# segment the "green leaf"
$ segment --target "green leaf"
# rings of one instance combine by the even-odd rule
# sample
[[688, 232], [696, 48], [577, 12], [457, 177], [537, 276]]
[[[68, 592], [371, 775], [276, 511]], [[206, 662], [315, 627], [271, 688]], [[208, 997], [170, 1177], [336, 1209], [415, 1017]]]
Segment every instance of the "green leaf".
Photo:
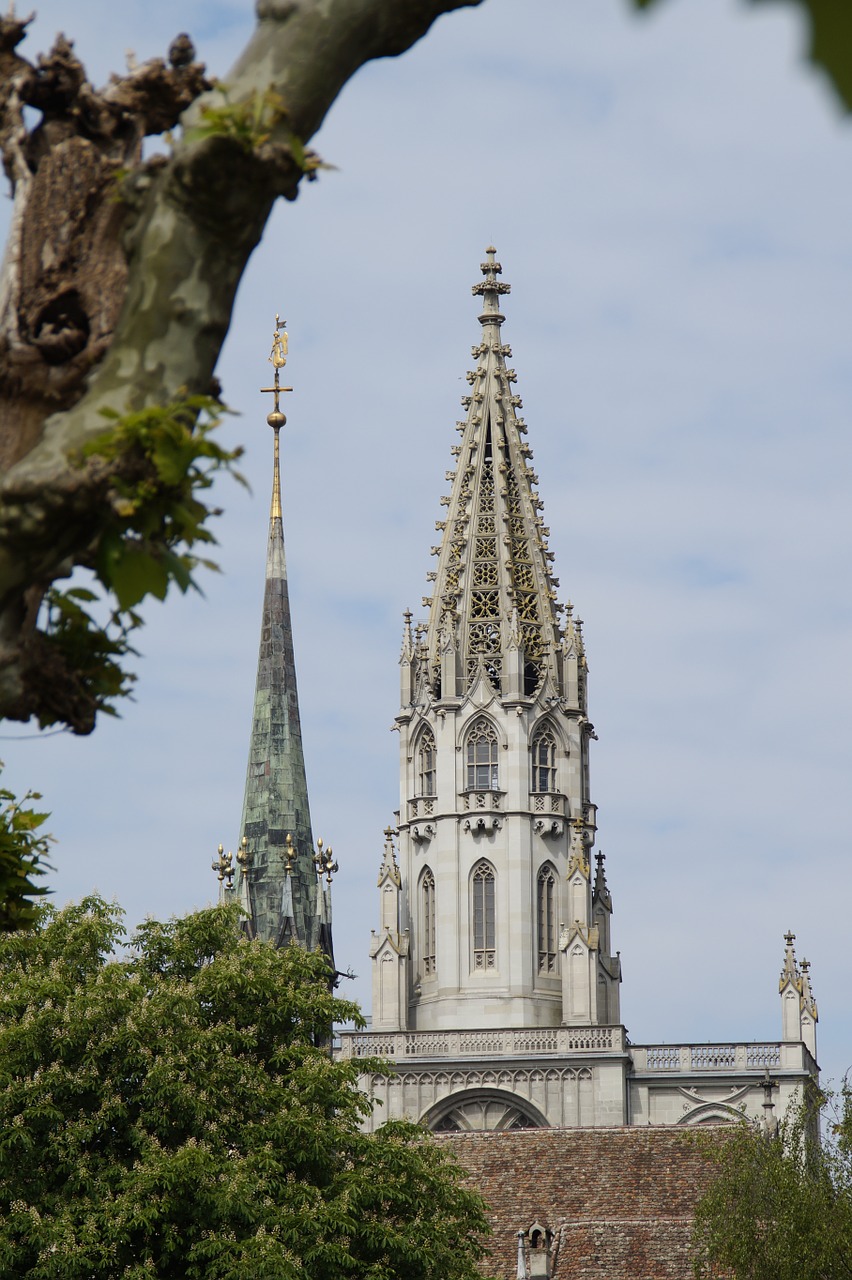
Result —
[[165, 599], [169, 584], [169, 573], [162, 562], [146, 551], [126, 546], [121, 556], [112, 562], [110, 585], [115, 594], [121, 611], [130, 609], [149, 595], [161, 600]]

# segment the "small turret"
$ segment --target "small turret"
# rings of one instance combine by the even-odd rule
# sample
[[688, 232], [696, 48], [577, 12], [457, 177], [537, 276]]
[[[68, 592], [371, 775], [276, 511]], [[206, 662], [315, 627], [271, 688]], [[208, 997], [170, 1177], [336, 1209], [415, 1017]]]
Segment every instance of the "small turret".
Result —
[[370, 954], [372, 964], [373, 1008], [372, 1025], [374, 1030], [405, 1030], [407, 1022], [409, 935], [400, 930], [400, 899], [401, 879], [393, 840], [394, 830], [389, 827], [384, 832], [385, 838], [382, 860], [378, 877], [380, 929], [372, 932]]
[[800, 968], [797, 962], [794, 949], [795, 935], [789, 931], [785, 936], [785, 950], [784, 961], [779, 981], [779, 991], [782, 1004], [782, 1040], [789, 1042], [803, 1041], [812, 1057], [816, 1060], [816, 1023], [818, 1019], [817, 1005], [813, 995], [809, 976], [810, 966], [808, 961], [803, 959]]

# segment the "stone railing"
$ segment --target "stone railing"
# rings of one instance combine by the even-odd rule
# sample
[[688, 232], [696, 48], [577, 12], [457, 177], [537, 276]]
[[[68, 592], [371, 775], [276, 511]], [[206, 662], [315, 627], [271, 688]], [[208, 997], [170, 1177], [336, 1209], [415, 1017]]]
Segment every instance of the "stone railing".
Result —
[[782, 1066], [782, 1046], [778, 1043], [749, 1043], [743, 1044], [654, 1045], [648, 1046], [633, 1046], [631, 1052], [635, 1069], [658, 1072], [713, 1071], [761, 1070], [766, 1067], [776, 1069]]
[[529, 1028], [461, 1031], [383, 1032], [354, 1032], [344, 1031], [340, 1033], [340, 1057], [347, 1058], [378, 1056], [397, 1061], [421, 1058], [488, 1057], [494, 1055], [517, 1057], [598, 1053], [620, 1053], [625, 1051], [624, 1029], [620, 1026]]

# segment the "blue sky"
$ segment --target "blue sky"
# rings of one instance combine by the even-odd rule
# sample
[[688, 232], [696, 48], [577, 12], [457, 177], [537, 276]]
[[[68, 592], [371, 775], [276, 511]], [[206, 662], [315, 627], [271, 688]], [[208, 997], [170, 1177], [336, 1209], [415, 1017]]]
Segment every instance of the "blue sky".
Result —
[[[287, 317], [291, 336], [289, 425], [283, 448], [285, 523], [314, 830], [333, 844], [340, 863], [335, 921], [338, 961], [357, 972], [356, 994], [369, 998], [368, 942], [383, 829], [398, 804], [396, 740], [387, 730], [397, 710], [401, 610], [419, 607], [469, 356], [479, 328], [471, 292], [485, 244], [493, 240], [513, 291], [504, 312], [562, 588], [584, 618], [597, 734], [591, 772], [624, 967], [623, 1016], [635, 1042], [777, 1038], [780, 1028], [777, 980], [787, 927], [812, 963], [823, 1068], [836, 1079], [852, 1062], [848, 956], [850, 789], [850, 402], [852, 398], [852, 138], [821, 79], [801, 61], [803, 34], [789, 6], [675, 0], [639, 18], [620, 0], [488, 0], [480, 9], [449, 15], [406, 57], [366, 67], [344, 91], [314, 145], [336, 168], [275, 213], [242, 286], [219, 372], [228, 402], [240, 412], [225, 434], [244, 443], [253, 496], [223, 487], [219, 576], [208, 576], [205, 595], [150, 608], [135, 702], [85, 742], [5, 725], [1, 748], [13, 786], [39, 785], [52, 812], [58, 900], [97, 889], [125, 905], [130, 920], [188, 910], [213, 899], [215, 845], [237, 843], [261, 605], [271, 446], [261, 395], [275, 311]], [[190, 30], [212, 72], [225, 77], [252, 25], [249, 3], [75, 4], [44, 0], [26, 46], [31, 57], [63, 27], [99, 83], [133, 50], [140, 59], [164, 51], [179, 29]]]

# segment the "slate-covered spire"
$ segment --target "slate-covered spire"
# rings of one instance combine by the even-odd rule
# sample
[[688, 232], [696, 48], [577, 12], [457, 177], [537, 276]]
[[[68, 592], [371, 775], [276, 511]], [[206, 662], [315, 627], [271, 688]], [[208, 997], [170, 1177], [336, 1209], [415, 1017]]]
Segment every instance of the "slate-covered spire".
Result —
[[279, 451], [279, 434], [287, 419], [278, 406], [280, 393], [291, 389], [279, 386], [279, 372], [286, 362], [288, 337], [277, 317], [271, 360], [275, 368], [274, 387], [264, 388], [274, 394], [274, 407], [267, 420], [274, 433], [273, 481], [259, 655], [241, 830], [246, 856], [237, 873], [234, 895], [251, 909], [248, 926], [254, 935], [278, 944], [291, 939], [311, 949], [317, 944], [316, 875], [313, 863], [313, 845], [300, 724], [282, 518]]
[[[433, 594], [423, 602], [430, 608], [428, 634], [429, 665], [434, 691], [440, 697], [463, 697], [483, 669], [497, 690], [507, 697], [533, 694], [547, 668], [551, 671], [555, 687], [561, 693], [561, 637], [554, 600], [558, 581], [550, 573], [549, 533], [541, 516], [542, 502], [536, 491], [537, 477], [529, 465], [532, 453], [523, 439], [527, 427], [518, 413], [522, 403], [512, 388], [517, 375], [505, 362], [512, 352], [502, 341], [500, 299], [511, 287], [498, 279], [502, 269], [491, 246], [481, 267], [484, 279], [472, 288], [483, 299], [481, 342], [471, 349], [476, 365], [466, 376], [472, 391], [461, 401], [467, 409], [466, 420], [458, 423], [462, 443], [453, 450], [457, 460], [450, 494], [441, 500], [447, 508], [446, 519], [436, 522], [443, 539], [433, 550], [438, 557]], [[448, 633], [456, 637], [455, 674], [441, 657], [442, 640]]]

